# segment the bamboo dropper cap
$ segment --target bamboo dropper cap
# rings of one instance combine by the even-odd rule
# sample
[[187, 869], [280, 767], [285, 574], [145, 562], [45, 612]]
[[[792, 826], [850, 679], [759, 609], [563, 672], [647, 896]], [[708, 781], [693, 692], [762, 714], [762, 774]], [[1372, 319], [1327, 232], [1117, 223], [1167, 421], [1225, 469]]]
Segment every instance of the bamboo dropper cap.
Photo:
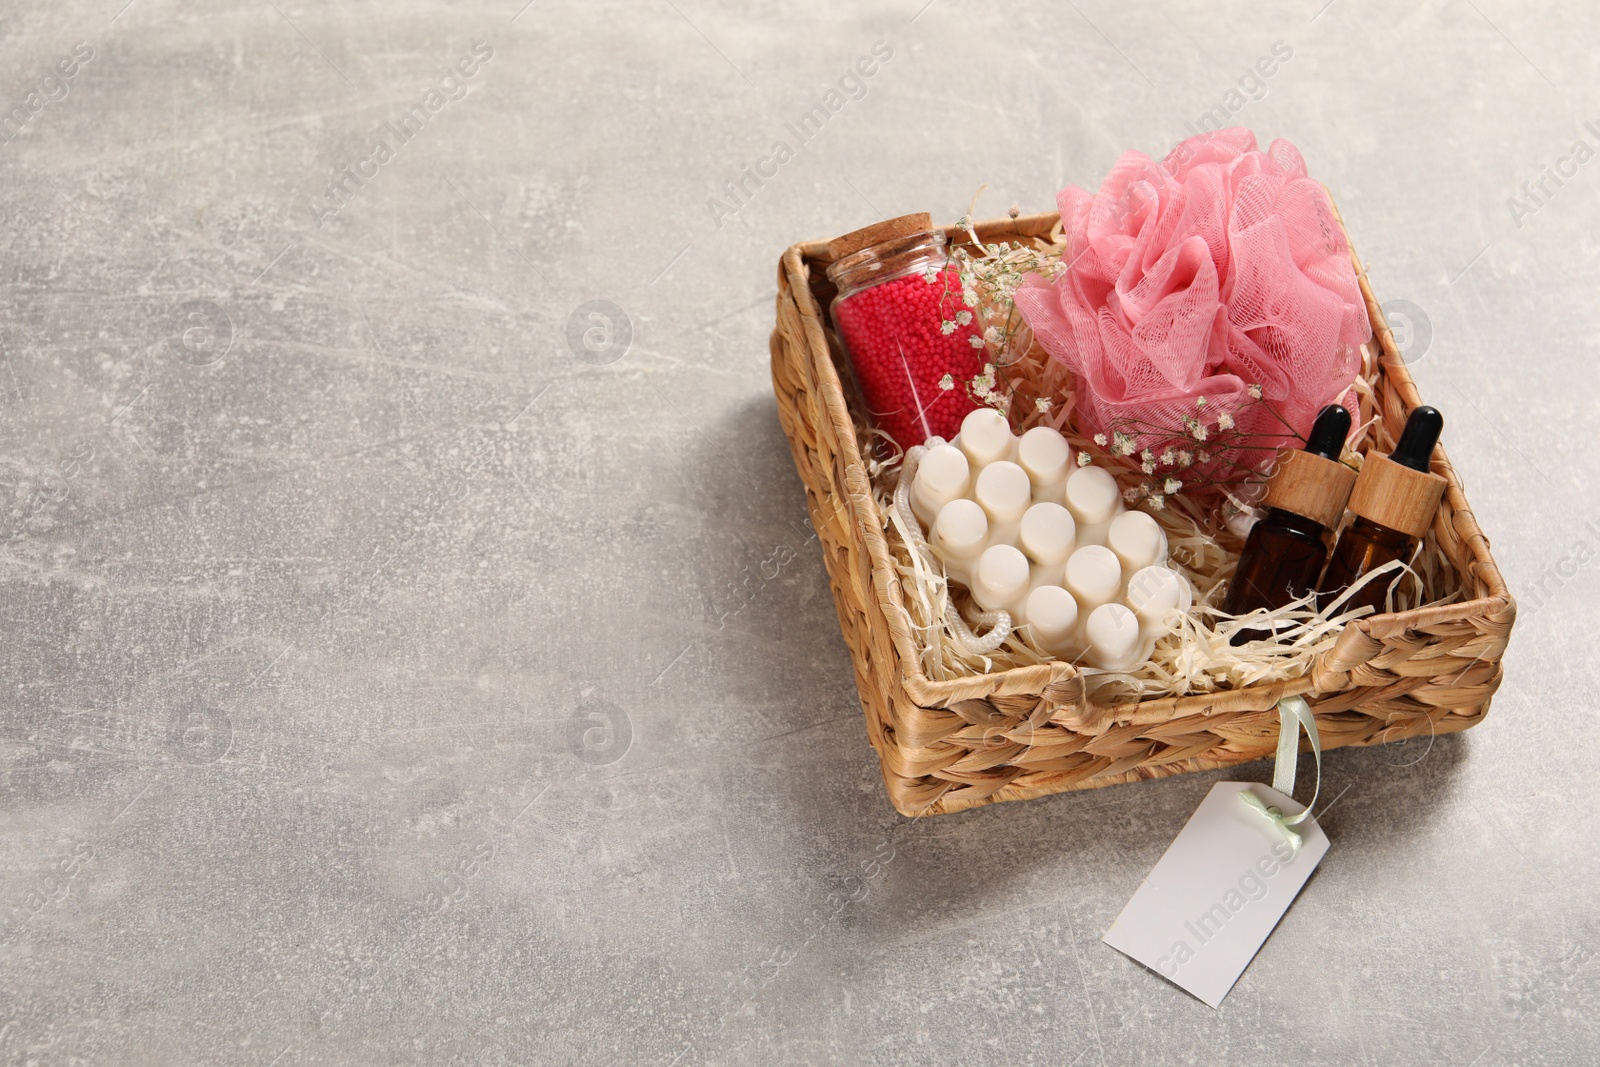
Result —
[[1432, 524], [1447, 484], [1445, 478], [1429, 471], [1429, 460], [1442, 430], [1443, 419], [1438, 409], [1422, 405], [1412, 411], [1394, 451], [1388, 457], [1369, 454], [1349, 499], [1350, 510], [1360, 517], [1413, 538], [1423, 537]]
[[1338, 461], [1352, 421], [1344, 406], [1333, 404], [1323, 408], [1313, 425], [1305, 450], [1293, 450], [1283, 455], [1276, 471], [1268, 483], [1265, 503], [1270, 507], [1280, 509], [1310, 520], [1330, 529], [1337, 527], [1357, 479], [1357, 472]]

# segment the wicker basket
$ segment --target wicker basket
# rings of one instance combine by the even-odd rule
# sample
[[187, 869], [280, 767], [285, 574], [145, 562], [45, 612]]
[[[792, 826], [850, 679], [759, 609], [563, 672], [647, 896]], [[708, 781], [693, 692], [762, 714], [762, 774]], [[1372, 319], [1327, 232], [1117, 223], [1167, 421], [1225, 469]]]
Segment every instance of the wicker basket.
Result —
[[[920, 672], [898, 580], [840, 379], [842, 356], [824, 312], [834, 292], [821, 267], [829, 262], [825, 240], [789, 247], [780, 262], [772, 370], [779, 411], [825, 557], [844, 637], [851, 651], [870, 741], [878, 753], [890, 800], [905, 815], [941, 814], [985, 804], [1231, 765], [1271, 755], [1278, 731], [1277, 701], [1302, 694], [1314, 708], [1324, 748], [1369, 744], [1464, 730], [1482, 720], [1498, 682], [1516, 607], [1443, 450], [1436, 452], [1433, 469], [1449, 481], [1432, 533], [1462, 586], [1457, 603], [1367, 617], [1350, 624], [1303, 678], [1223, 692], [1109, 705], [1097, 704], [1072, 664], [1057, 662], [947, 681], [931, 681]], [[1398, 426], [1420, 399], [1358, 261], [1355, 268], [1381, 353], [1376, 393], [1386, 423]], [[1050, 213], [977, 226], [985, 241], [1048, 235], [1058, 220]]]

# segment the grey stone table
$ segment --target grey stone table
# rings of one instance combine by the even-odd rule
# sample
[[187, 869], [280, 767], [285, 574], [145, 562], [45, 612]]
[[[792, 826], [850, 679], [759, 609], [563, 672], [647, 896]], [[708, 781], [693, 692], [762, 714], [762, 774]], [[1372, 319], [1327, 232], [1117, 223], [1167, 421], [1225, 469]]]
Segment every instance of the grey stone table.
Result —
[[[1600, 14], [1489, 0], [1202, 5], [902, 3], [528, 3], [74, 0], [7, 7], [0, 30], [0, 894], [0, 1060], [6, 1063], [1091, 1064], [1593, 1063], [1600, 1056], [1594, 678], [1600, 524], [1595, 521], [1600, 190]], [[887, 805], [768, 382], [767, 344], [777, 256], [786, 245], [915, 209], [953, 220], [987, 182], [978, 215], [1049, 208], [1063, 184], [1095, 184], [1124, 148], [1161, 152], [1210, 115], [1294, 140], [1336, 196], [1426, 395], [1448, 413], [1446, 440], [1523, 610], [1492, 715], [1466, 735], [1327, 758], [1329, 858], [1220, 1010], [1209, 1009], [1098, 941], [1216, 775], [1196, 775], [910, 822]]]

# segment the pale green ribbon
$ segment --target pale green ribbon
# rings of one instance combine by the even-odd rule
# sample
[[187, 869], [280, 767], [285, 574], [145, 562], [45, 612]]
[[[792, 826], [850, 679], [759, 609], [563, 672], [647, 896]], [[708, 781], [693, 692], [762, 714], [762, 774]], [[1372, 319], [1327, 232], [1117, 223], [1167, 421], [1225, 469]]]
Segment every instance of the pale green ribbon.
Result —
[[1280, 730], [1272, 788], [1285, 796], [1292, 797], [1295, 785], [1299, 735], [1302, 727], [1310, 739], [1316, 770], [1316, 782], [1311, 799], [1300, 814], [1286, 817], [1279, 807], [1266, 805], [1250, 790], [1242, 790], [1239, 795], [1246, 804], [1273, 823], [1283, 833], [1293, 849], [1298, 851], [1303, 842], [1302, 834], [1295, 828], [1310, 816], [1320, 790], [1320, 738], [1311, 707], [1301, 696], [1291, 696], [1278, 701], [1277, 707], [1280, 717]]

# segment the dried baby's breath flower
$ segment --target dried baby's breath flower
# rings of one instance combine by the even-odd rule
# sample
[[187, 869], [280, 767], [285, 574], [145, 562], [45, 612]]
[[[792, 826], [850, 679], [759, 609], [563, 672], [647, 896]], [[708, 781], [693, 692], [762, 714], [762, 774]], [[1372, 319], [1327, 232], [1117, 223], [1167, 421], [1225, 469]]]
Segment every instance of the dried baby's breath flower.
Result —
[[938, 384], [940, 389], [946, 391], [954, 390], [955, 382], [953, 377], [950, 373], [946, 373], [940, 380]]
[[[1205, 493], [1217, 487], [1259, 484], [1262, 478], [1261, 457], [1264, 448], [1276, 447], [1278, 436], [1259, 430], [1262, 420], [1246, 419], [1252, 401], [1229, 402], [1229, 410], [1219, 410], [1217, 399], [1195, 397], [1196, 414], [1179, 412], [1164, 419], [1132, 418], [1117, 420], [1096, 436], [1095, 443], [1103, 447], [1108, 432], [1113, 445], [1107, 450], [1112, 457], [1132, 455], [1137, 442], [1150, 444], [1141, 450], [1131, 466], [1145, 475], [1143, 499], [1156, 496], [1173, 503], [1186, 494]], [[1261, 412], [1293, 432], [1271, 405], [1263, 402]], [[1261, 386], [1246, 386], [1251, 395], [1260, 394]], [[1214, 422], [1203, 421], [1207, 412], [1215, 412]]]
[[[958, 305], [966, 310], [949, 314], [963, 327], [975, 327], [975, 333], [966, 339], [973, 350], [982, 352], [1001, 368], [984, 392], [971, 387], [974, 399], [1006, 410], [1015, 391], [1014, 381], [1005, 370], [1028, 352], [1032, 335], [1014, 301], [1014, 294], [1032, 275], [1050, 279], [1060, 273], [1059, 250], [1042, 239], [1011, 238], [999, 241], [982, 241], [973, 225], [971, 209], [958, 224], [965, 237], [950, 244], [949, 257], [942, 272], [946, 282], [946, 307]], [[1022, 402], [1035, 407], [1040, 394], [1030, 390]]]

